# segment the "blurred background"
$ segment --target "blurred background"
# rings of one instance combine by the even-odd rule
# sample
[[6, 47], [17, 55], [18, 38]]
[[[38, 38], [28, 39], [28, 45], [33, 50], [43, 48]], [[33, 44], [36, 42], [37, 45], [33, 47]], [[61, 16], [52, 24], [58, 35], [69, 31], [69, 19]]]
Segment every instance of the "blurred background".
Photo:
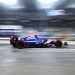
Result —
[[50, 38], [56, 38], [58, 37], [63, 39], [64, 40], [68, 40], [75, 41], [75, 1], [73, 0], [0, 0], [0, 36], [1, 40], [3, 38], [8, 38], [12, 35], [16, 35], [20, 37], [22, 36], [31, 35], [35, 35], [35, 34], [39, 35], [43, 37]]

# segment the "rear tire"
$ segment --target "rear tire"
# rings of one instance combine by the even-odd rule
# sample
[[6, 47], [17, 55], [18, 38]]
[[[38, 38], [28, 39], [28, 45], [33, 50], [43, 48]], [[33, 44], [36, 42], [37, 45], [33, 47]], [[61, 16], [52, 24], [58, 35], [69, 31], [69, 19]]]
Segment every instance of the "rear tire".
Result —
[[57, 40], [55, 44], [56, 48], [61, 48], [62, 46], [62, 42], [63, 41]]
[[14, 35], [15, 36], [11, 36], [10, 39], [10, 44], [13, 44], [13, 42], [17, 42], [18, 41], [18, 37]]
[[18, 37], [14, 35], [15, 36], [11, 36], [10, 39], [10, 44], [14, 47], [16, 47], [16, 42], [18, 41]]
[[15, 49], [16, 47], [16, 43], [13, 43], [12, 45]]

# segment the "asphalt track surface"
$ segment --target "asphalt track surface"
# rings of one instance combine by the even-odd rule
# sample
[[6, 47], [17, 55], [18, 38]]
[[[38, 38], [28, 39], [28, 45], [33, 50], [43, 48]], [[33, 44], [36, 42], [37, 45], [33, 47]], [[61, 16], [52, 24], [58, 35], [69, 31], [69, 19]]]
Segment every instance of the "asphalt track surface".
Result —
[[75, 46], [70, 46], [66, 48], [32, 48], [18, 49], [11, 47], [13, 46], [7, 45], [0, 45], [0, 75], [75, 75]]

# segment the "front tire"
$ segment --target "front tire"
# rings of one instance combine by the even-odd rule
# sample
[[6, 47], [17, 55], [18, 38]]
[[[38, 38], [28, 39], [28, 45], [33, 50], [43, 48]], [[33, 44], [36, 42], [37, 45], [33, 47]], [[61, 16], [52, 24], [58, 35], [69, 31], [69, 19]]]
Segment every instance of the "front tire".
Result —
[[56, 49], [57, 48], [61, 48], [63, 44], [62, 45], [62, 41], [58, 40], [55, 42]]

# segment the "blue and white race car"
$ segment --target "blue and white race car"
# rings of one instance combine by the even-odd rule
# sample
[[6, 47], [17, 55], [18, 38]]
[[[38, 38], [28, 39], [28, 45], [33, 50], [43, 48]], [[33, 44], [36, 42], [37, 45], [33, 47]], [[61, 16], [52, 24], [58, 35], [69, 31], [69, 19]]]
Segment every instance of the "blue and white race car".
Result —
[[36, 35], [35, 36], [31, 36], [25, 37], [18, 39], [18, 37], [16, 36], [11, 36], [10, 39], [10, 43], [12, 46], [20, 49], [25, 48], [46, 48], [53, 47], [60, 48], [64, 46], [67, 46], [68, 45], [67, 42], [62, 43], [62, 41], [58, 40], [53, 41], [52, 39], [49, 43], [48, 40], [50, 39], [41, 38]]

